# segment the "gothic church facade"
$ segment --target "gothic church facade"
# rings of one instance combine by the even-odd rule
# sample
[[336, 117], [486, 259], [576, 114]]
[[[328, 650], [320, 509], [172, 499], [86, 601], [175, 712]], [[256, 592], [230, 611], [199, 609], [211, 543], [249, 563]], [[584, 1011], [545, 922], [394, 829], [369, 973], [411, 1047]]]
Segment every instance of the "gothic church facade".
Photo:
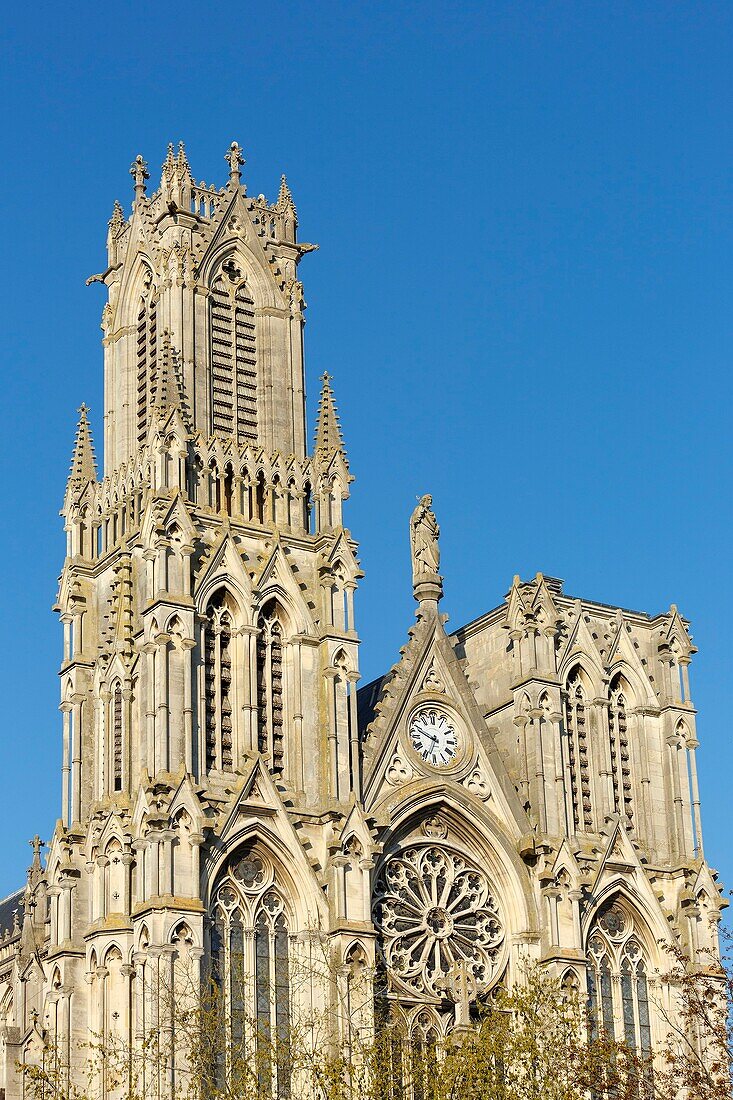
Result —
[[[329, 377], [323, 376], [313, 450], [307, 439], [303, 357], [304, 301], [298, 262], [316, 246], [299, 242], [294, 202], [284, 176], [275, 203], [246, 194], [239, 146], [231, 145], [224, 188], [194, 182], [183, 148], [169, 148], [158, 190], [149, 194], [146, 164], [136, 158], [131, 215], [116, 202], [108, 231], [104, 313], [104, 469], [98, 473], [87, 410], [82, 406], [63, 507], [67, 546], [57, 603], [65, 640], [61, 670], [62, 812], [43, 860], [37, 840], [26, 887], [0, 904], [0, 1086], [9, 1100], [23, 1094], [17, 1064], [40, 1058], [40, 1035], [52, 1034], [73, 1072], [78, 1044], [91, 1033], [140, 1042], [151, 1017], [164, 1027], [163, 1010], [145, 994], [153, 975], [174, 981], [181, 959], [225, 973], [237, 949], [253, 972], [273, 976], [283, 996], [259, 998], [252, 1011], [279, 1028], [294, 958], [315, 935], [326, 946], [342, 977], [383, 973], [389, 1000], [407, 1033], [435, 1041], [452, 1029], [469, 1001], [518, 976], [525, 959], [539, 960], [571, 986], [587, 991], [604, 1023], [644, 1052], [662, 1028], [657, 1006], [670, 1003], [663, 944], [678, 944], [693, 957], [715, 946], [721, 891], [704, 857], [695, 758], [698, 738], [687, 670], [695, 647], [678, 609], [651, 616], [569, 596], [553, 577], [516, 578], [500, 606], [449, 635], [444, 626], [437, 529], [429, 497], [414, 510], [412, 538], [416, 617], [395, 667], [376, 682], [359, 688], [358, 548], [343, 520], [351, 476]], [[271, 1093], [288, 1091], [275, 1068]], [[165, 1084], [175, 1095], [175, 1066]]]

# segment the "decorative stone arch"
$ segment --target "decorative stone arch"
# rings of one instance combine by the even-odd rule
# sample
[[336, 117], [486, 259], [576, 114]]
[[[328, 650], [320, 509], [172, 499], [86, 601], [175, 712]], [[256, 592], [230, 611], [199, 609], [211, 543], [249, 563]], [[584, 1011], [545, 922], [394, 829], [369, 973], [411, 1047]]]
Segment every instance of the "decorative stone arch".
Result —
[[328, 906], [310, 868], [301, 853], [295, 859], [293, 851], [278, 834], [262, 822], [250, 822], [229, 837], [224, 845], [215, 852], [210, 853], [208, 863], [203, 869], [204, 890], [202, 900], [207, 911], [211, 909], [213, 891], [226, 872], [227, 862], [238, 852], [245, 849], [260, 847], [271, 861], [275, 872], [283, 885], [288, 915], [294, 930], [306, 930], [326, 923], [328, 919]]
[[116, 320], [117, 328], [134, 328], [137, 323], [139, 304], [147, 290], [155, 294], [158, 278], [155, 263], [150, 253], [142, 248], [138, 253], [120, 290], [119, 305], [119, 311]]
[[604, 684], [606, 677], [603, 669], [598, 660], [588, 653], [576, 648], [564, 657], [557, 672], [561, 685], [565, 686], [573, 673], [578, 669], [582, 671], [588, 691], [590, 697], [598, 697], [604, 694]]
[[[309, 946], [319, 942], [303, 908], [303, 897], [294, 878], [295, 860], [272, 835], [266, 837], [262, 829], [254, 828], [227, 847], [211, 876], [207, 909], [210, 915], [208, 936], [212, 978], [225, 995], [230, 1006], [225, 1037], [227, 1044], [251, 1043], [253, 1055], [266, 1056], [268, 1052], [264, 1045], [267, 1036], [282, 1036], [288, 1034], [293, 998], [308, 1000], [307, 986], [319, 985], [318, 961], [307, 982], [298, 970], [296, 982], [291, 987], [291, 973], [297, 958], [299, 969], [309, 965]], [[273, 1095], [286, 1095], [289, 1090], [289, 1060], [277, 1057]]]
[[245, 282], [254, 292], [252, 296], [257, 308], [270, 307], [282, 307], [282, 297], [278, 294], [275, 283], [269, 271], [267, 271], [260, 256], [242, 241], [230, 238], [224, 240], [217, 246], [209, 250], [199, 267], [199, 281], [210, 289], [218, 275], [230, 261], [240, 270], [242, 278], [237, 282]]
[[[650, 1060], [661, 1021], [655, 1018], [654, 1006], [666, 990], [658, 990], [658, 975], [663, 966], [659, 944], [652, 934], [653, 925], [649, 923], [637, 898], [631, 898], [626, 889], [608, 887], [583, 923], [589, 1011], [592, 1031], [601, 1029], [635, 1049], [645, 1061]], [[668, 928], [664, 940], [669, 938]]]

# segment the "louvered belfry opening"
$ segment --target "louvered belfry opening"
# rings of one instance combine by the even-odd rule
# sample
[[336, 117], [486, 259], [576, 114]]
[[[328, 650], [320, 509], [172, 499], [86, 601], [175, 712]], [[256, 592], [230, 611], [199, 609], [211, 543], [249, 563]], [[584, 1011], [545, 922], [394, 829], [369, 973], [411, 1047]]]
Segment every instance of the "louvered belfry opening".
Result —
[[283, 659], [283, 630], [276, 601], [271, 600], [263, 608], [258, 619], [257, 656], [258, 728], [258, 750], [269, 758], [273, 771], [282, 771], [284, 761], [283, 740], [284, 724]]
[[113, 715], [112, 728], [113, 738], [112, 753], [113, 775], [113, 789], [116, 793], [122, 790], [123, 782], [123, 742], [122, 689], [119, 681], [115, 686], [113, 694]]
[[626, 819], [630, 826], [633, 820], [632, 786], [627, 714], [627, 696], [624, 683], [620, 676], [615, 676], [610, 688], [609, 724], [610, 736], [610, 749], [614, 794], [614, 809]]
[[212, 425], [214, 433], [226, 437], [235, 437], [239, 443], [257, 440], [257, 382], [256, 337], [254, 302], [245, 283], [241, 283], [234, 291], [233, 280], [241, 276], [231, 261], [214, 282], [211, 289], [211, 309]]
[[205, 720], [205, 750], [207, 771], [214, 769], [231, 770], [233, 737], [232, 712], [232, 639], [233, 618], [226, 591], [222, 588], [210, 601], [207, 607], [204, 642]]
[[586, 695], [579, 669], [575, 671], [568, 680], [565, 698], [565, 722], [567, 739], [568, 759], [571, 781], [571, 792], [574, 826], [576, 830], [584, 830], [592, 828], [592, 811], [586, 705]]
[[152, 390], [152, 384], [157, 352], [157, 314], [155, 302], [145, 296], [141, 301], [137, 321], [137, 340], [136, 349], [137, 371], [137, 441], [140, 446], [145, 442], [149, 425]]

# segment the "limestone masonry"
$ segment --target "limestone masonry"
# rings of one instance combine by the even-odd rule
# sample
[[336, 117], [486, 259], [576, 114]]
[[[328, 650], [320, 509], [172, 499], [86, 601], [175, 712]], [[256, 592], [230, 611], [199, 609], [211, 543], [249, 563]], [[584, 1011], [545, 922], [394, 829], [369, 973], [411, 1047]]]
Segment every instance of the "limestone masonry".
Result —
[[[92, 1033], [140, 1044], [151, 1020], [165, 1029], [165, 1010], [148, 992], [164, 979], [174, 989], [181, 964], [215, 968], [225, 983], [237, 951], [257, 983], [273, 975], [278, 996], [254, 996], [251, 1013], [276, 1031], [287, 1016], [294, 960], [314, 936], [332, 948], [341, 982], [377, 975], [408, 1035], [431, 1043], [471, 1016], [474, 999], [517, 976], [524, 958], [541, 960], [568, 985], [585, 991], [604, 1023], [644, 1052], [662, 1034], [659, 1007], [673, 1002], [659, 975], [669, 967], [661, 944], [677, 943], [693, 956], [716, 945], [722, 891], [704, 858], [695, 758], [698, 741], [687, 670], [696, 647], [677, 608], [652, 616], [570, 596], [553, 577], [515, 578], [502, 605], [449, 635], [440, 609], [439, 532], [430, 497], [423, 497], [409, 522], [417, 616], [397, 663], [385, 676], [359, 690], [358, 548], [342, 517], [352, 480], [329, 376], [323, 375], [313, 449], [307, 439], [303, 358], [304, 298], [297, 265], [316, 245], [298, 242], [296, 206], [284, 176], [275, 202], [247, 195], [237, 143], [227, 152], [228, 181], [222, 188], [193, 180], [183, 147], [168, 150], [158, 191], [148, 194], [146, 163], [136, 157], [131, 215], [115, 202], [107, 236], [108, 266], [89, 281], [104, 283], [104, 466], [98, 471], [88, 410], [82, 405], [63, 508], [67, 549], [56, 602], [64, 633], [61, 693], [63, 751], [61, 814], [43, 861], [38, 837], [26, 887], [0, 904], [0, 1086], [9, 1100], [22, 1096], [16, 1064], [41, 1059], [44, 1036], [52, 1034], [73, 1076], [78, 1044]], [[145, 1095], [175, 1095], [175, 1065], [150, 1070]], [[287, 1096], [286, 1067], [278, 1063], [266, 1091]], [[410, 486], [402, 540], [407, 554]]]

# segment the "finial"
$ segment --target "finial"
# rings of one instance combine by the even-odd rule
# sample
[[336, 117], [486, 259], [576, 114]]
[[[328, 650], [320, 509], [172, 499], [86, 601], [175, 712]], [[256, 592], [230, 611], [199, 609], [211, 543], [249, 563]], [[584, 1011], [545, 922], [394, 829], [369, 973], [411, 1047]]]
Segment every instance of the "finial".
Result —
[[236, 141], [233, 141], [225, 157], [230, 167], [230, 183], [238, 184], [241, 178], [240, 167], [246, 162], [242, 154], [242, 149]]
[[148, 166], [141, 154], [138, 154], [130, 167], [130, 173], [133, 177], [134, 181], [135, 195], [136, 200], [141, 198], [145, 195], [146, 187], [145, 181], [149, 178]]
[[29, 843], [32, 848], [34, 853], [33, 860], [33, 869], [40, 869], [41, 865], [40, 856], [40, 851], [44, 843], [37, 833]]
[[178, 147], [178, 155], [177, 162], [179, 171], [183, 172], [190, 171], [190, 167], [188, 163], [185, 151], [185, 146], [183, 141], [180, 141]]
[[420, 606], [418, 616], [429, 608], [437, 612], [437, 606], [443, 594], [442, 579], [438, 572], [440, 560], [439, 539], [440, 529], [432, 508], [432, 496], [424, 493], [410, 517], [410, 541], [411, 545], [413, 589], [414, 597]]

